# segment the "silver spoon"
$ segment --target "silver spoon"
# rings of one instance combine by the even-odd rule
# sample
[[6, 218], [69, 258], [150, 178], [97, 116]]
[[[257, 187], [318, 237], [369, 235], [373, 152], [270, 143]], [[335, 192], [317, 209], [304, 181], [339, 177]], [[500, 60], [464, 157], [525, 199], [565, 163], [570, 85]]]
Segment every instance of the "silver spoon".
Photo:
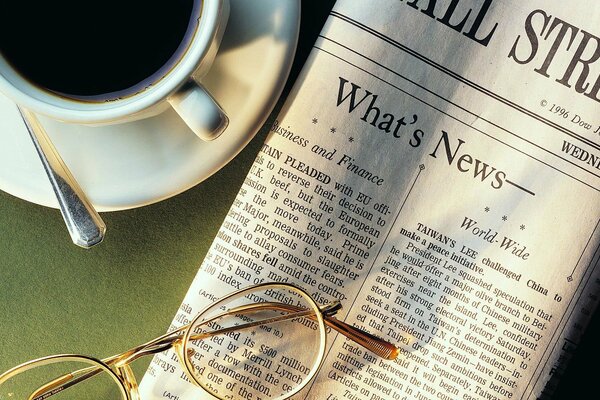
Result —
[[89, 248], [102, 241], [107, 227], [97, 212], [87, 198], [67, 167], [50, 140], [45, 130], [33, 112], [17, 107], [24, 122], [51, 184], [59, 204], [61, 212], [73, 242], [80, 247]]

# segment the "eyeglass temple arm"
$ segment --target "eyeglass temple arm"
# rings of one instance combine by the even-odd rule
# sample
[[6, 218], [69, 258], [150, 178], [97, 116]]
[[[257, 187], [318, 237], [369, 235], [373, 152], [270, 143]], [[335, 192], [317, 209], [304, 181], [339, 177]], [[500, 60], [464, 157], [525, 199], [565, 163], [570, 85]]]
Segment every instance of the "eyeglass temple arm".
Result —
[[[123, 364], [131, 363], [141, 357], [158, 353], [168, 350], [174, 345], [176, 341], [182, 339], [181, 333], [190, 328], [189, 324], [180, 327], [174, 330], [152, 340], [118, 355], [103, 359], [102, 361], [109, 365], [116, 362]], [[207, 320], [203, 321], [203, 325], [228, 315], [253, 312], [266, 308], [273, 309], [279, 309], [274, 306], [281, 303], [269, 302], [257, 303], [249, 305], [230, 309], [224, 312], [211, 317]], [[235, 330], [247, 329], [254, 326], [267, 324], [271, 322], [277, 322], [270, 320], [260, 320], [254, 322], [240, 325], [224, 330], [217, 330], [209, 332], [211, 337], [213, 336]], [[334, 313], [341, 308], [339, 301], [321, 306], [321, 312], [325, 315], [328, 313]], [[295, 316], [287, 316], [282, 319], [291, 319], [302, 315], [299, 314]], [[191, 339], [195, 340], [199, 338], [192, 335]], [[303, 308], [297, 308], [299, 311]], [[306, 311], [307, 314], [312, 312]], [[268, 304], [271, 306], [264, 306]]]
[[[51, 396], [94, 376], [103, 371], [98, 367], [89, 367], [62, 376], [57, 378], [52, 381], [45, 384], [32, 393], [27, 400], [44, 400]], [[52, 392], [60, 387], [60, 391]], [[84, 375], [75, 376], [82, 373]]]
[[[326, 305], [321, 308], [325, 324], [350, 339], [377, 355], [383, 358], [391, 360], [395, 359], [398, 355], [399, 351], [397, 347], [391, 343], [367, 332], [339, 320], [332, 316], [342, 307], [338, 301]], [[301, 307], [281, 303], [269, 302], [265, 302], [247, 306], [239, 307], [240, 311], [237, 309], [230, 309], [229, 313], [238, 313], [243, 309], [252, 307], [252, 312], [261, 309], [273, 309], [285, 311], [301, 311]], [[314, 315], [305, 315], [314, 320], [316, 319]]]

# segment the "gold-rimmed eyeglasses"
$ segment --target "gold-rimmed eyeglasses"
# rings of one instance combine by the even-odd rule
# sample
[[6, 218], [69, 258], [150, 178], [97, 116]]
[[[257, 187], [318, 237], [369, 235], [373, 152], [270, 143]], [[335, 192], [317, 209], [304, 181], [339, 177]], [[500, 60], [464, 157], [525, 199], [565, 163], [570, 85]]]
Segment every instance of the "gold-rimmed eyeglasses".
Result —
[[[283, 283], [264, 283], [236, 291], [218, 300], [201, 311], [193, 322], [125, 352], [100, 360], [88, 356], [69, 354], [55, 355], [29, 361], [0, 374], [0, 400], [44, 400], [51, 397], [57, 400], [91, 398], [110, 400], [140, 400], [136, 380], [129, 364], [141, 357], [174, 349], [189, 381], [199, 388], [191, 397], [224, 399], [251, 398], [288, 399], [303, 389], [316, 376], [325, 355], [327, 330], [333, 329], [383, 358], [394, 359], [399, 353], [395, 346], [364, 331], [338, 320], [334, 316], [341, 307], [338, 301], [319, 306], [306, 291], [294, 285]], [[165, 362], [155, 358], [150, 368], [165, 369]]]

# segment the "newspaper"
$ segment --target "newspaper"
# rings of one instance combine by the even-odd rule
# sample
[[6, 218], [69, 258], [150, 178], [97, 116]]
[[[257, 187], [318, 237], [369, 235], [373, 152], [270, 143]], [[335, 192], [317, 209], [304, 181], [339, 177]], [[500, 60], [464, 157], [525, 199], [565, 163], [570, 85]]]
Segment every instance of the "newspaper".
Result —
[[[363, 1], [339, 0], [331, 13], [294, 88], [223, 223], [170, 329], [178, 327], [214, 299], [235, 289], [268, 280], [295, 282], [308, 290], [319, 303], [339, 299], [345, 307], [339, 318], [399, 345], [400, 355], [393, 363], [351, 353], [342, 335], [332, 335], [323, 368], [304, 397], [312, 399], [547, 399], [575, 348], [599, 297], [600, 152], [600, 30], [600, 3], [569, 4], [556, 0], [525, 2], [497, 0], [391, 0]], [[155, 356], [141, 386], [144, 398], [184, 398], [189, 386], [170, 352]]]

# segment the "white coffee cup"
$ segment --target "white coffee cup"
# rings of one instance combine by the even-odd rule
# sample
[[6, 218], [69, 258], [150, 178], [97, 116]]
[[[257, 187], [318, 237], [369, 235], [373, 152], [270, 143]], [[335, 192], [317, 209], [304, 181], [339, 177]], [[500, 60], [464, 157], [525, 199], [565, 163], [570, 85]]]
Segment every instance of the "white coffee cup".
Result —
[[99, 125], [120, 123], [150, 117], [166, 110], [171, 106], [180, 116], [196, 135], [205, 140], [213, 140], [225, 130], [229, 121], [227, 115], [214, 99], [198, 81], [207, 73], [214, 59], [229, 16], [229, 0], [194, 0], [193, 14], [185, 48], [163, 75], [154, 77], [140, 88], [120, 90], [113, 98], [103, 98], [102, 100], [86, 99], [61, 95], [33, 84], [19, 74], [0, 53], [0, 91], [19, 105], [32, 111], [61, 121], [89, 125]]

